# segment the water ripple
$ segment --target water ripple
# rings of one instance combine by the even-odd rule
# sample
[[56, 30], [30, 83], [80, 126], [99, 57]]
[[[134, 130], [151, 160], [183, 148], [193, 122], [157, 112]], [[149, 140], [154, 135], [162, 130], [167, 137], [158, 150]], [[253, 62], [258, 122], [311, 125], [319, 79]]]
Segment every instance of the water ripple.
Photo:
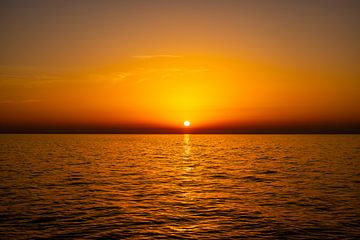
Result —
[[360, 239], [360, 200], [359, 195], [360, 169], [359, 162], [360, 156], [358, 135], [164, 135], [0, 135], [0, 239], [65, 239], [229, 239], [233, 238], [266, 239]]

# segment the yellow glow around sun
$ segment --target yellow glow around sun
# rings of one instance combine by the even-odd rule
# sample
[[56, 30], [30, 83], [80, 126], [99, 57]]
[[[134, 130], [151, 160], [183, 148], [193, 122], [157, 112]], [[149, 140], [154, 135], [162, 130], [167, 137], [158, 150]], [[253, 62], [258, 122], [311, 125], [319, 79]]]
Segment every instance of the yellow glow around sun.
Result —
[[185, 122], [184, 120], [184, 125], [185, 127], [189, 127], [191, 123], [189, 122], [191, 121], [186, 120]]

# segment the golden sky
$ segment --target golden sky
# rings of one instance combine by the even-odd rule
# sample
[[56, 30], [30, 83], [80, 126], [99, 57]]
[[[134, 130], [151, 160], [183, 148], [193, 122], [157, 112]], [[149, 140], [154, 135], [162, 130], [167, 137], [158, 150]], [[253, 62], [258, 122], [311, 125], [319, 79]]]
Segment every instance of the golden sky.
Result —
[[240, 1], [230, 0], [138, 1], [15, 1], [0, 2], [0, 49], [0, 129], [7, 129], [34, 126], [40, 127], [83, 126], [130, 128], [181, 128], [184, 120], [190, 120], [193, 128], [250, 128], [254, 126], [321, 126], [360, 126], [360, 5], [358, 1]]

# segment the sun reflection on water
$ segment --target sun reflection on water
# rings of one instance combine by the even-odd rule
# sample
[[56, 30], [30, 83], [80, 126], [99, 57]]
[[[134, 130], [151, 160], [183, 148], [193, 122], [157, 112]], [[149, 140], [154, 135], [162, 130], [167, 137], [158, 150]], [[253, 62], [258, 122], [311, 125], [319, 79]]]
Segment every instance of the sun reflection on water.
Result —
[[184, 150], [183, 157], [184, 160], [189, 160], [190, 158], [191, 153], [191, 149], [190, 134], [184, 134], [183, 145]]

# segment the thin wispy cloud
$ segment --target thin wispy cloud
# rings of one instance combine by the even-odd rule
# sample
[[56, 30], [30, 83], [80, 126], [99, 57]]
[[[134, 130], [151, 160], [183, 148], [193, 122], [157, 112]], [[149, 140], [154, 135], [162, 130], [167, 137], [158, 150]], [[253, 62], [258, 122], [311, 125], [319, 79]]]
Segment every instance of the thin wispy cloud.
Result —
[[113, 73], [110, 79], [111, 79], [114, 84], [115, 82], [115, 84], [123, 81], [127, 78], [132, 75], [130, 72], [115, 72], [117, 73]]
[[40, 71], [40, 70], [29, 67], [16, 67], [0, 66], [0, 84], [20, 84], [25, 83], [44, 84], [56, 82], [60, 81], [61, 77], [57, 74], [53, 74], [48, 72]]
[[169, 68], [167, 67], [163, 68], [140, 68], [134, 69], [130, 71], [122, 71], [112, 72], [101, 74], [93, 74], [89, 76], [94, 78], [98, 81], [105, 82], [113, 84], [120, 84], [126, 82], [133, 82], [137, 84], [142, 83], [146, 81], [156, 80], [157, 79], [164, 80], [178, 76], [182, 76], [188, 74], [194, 74], [198, 73], [207, 72], [211, 69], [203, 68]]
[[137, 56], [133, 56], [133, 58], [140, 59], [148, 59], [163, 58], [182, 58], [185, 56], [177, 55], [135, 55]]
[[91, 74], [89, 77], [101, 82], [109, 82], [113, 84], [117, 84], [122, 82], [126, 80], [130, 77], [134, 75], [134, 73], [129, 71], [130, 72], [123, 71], [125, 72], [113, 72], [102, 74]]

